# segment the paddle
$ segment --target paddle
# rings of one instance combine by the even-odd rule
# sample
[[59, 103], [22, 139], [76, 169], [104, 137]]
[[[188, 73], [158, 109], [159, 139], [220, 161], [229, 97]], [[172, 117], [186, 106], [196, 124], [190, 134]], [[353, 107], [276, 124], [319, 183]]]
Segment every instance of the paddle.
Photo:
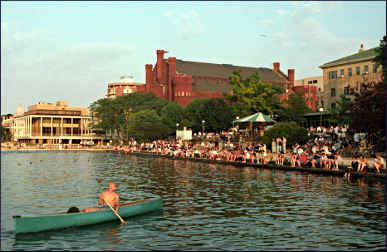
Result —
[[104, 200], [105, 202], [110, 208], [116, 216], [120, 219], [121, 223], [122, 224], [126, 224], [126, 223], [120, 216], [113, 208], [108, 202]]

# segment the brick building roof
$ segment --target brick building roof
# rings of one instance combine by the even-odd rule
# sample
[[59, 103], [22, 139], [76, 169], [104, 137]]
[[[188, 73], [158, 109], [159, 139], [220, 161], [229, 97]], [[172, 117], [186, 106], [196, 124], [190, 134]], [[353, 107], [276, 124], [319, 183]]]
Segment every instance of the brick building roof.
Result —
[[319, 67], [323, 69], [326, 68], [336, 66], [353, 63], [362, 62], [360, 61], [372, 60], [378, 54], [377, 49], [379, 47], [377, 47], [366, 50], [362, 51], [361, 51], [355, 54], [338, 59], [324, 64]]
[[180, 60], [176, 60], [176, 73], [188, 74], [194, 76], [207, 76], [223, 78], [227, 79], [231, 75], [234, 70], [241, 70], [241, 74], [243, 78], [249, 77], [252, 73], [257, 72], [263, 82], [288, 82], [287, 78], [269, 68], [256, 68], [250, 67], [236, 66], [229, 64], [218, 64], [198, 62], [186, 61]]

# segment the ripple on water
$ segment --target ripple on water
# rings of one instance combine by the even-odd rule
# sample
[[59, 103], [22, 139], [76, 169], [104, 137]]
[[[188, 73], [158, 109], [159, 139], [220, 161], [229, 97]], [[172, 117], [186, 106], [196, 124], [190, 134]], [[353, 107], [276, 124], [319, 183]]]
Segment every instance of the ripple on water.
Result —
[[[235, 167], [155, 158], [145, 158], [113, 153], [60, 152], [45, 153], [2, 153], [2, 188], [2, 229], [1, 246], [7, 250], [192, 250], [350, 250], [385, 248], [385, 225], [384, 184], [375, 182], [349, 183], [339, 179], [304, 173]], [[99, 195], [111, 180], [116, 181], [121, 201], [138, 200], [148, 197], [161, 196], [164, 203], [162, 212], [127, 219], [128, 224], [121, 226], [118, 221], [103, 224], [21, 236], [13, 233], [12, 215], [37, 215], [67, 210], [72, 204], [82, 208], [96, 204]]]

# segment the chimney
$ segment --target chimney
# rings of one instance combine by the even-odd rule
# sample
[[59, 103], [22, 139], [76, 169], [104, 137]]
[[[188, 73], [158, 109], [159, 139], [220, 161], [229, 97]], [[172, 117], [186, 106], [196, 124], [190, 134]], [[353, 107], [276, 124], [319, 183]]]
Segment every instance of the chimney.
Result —
[[164, 55], [165, 51], [163, 50], [157, 50], [157, 78], [160, 83], [161, 81], [162, 75], [162, 71]]
[[170, 57], [168, 58], [169, 72], [169, 79], [174, 79], [176, 74], [176, 57]]
[[278, 62], [274, 62], [273, 65], [273, 71], [278, 72], [280, 68], [280, 63]]
[[168, 76], [168, 99], [169, 101], [173, 101], [173, 96], [174, 96], [173, 92], [174, 88], [172, 86], [175, 82], [174, 83], [176, 72], [176, 58], [174, 57], [169, 57], [168, 60], [169, 71]]
[[289, 86], [290, 84], [289, 88], [292, 89], [294, 86], [295, 74], [295, 70], [293, 69], [288, 69], [288, 81], [290, 82]]
[[363, 42], [360, 46], [359, 53], [363, 51], [364, 51], [364, 49]]
[[146, 91], [148, 94], [151, 90], [152, 72], [152, 64], [147, 64], [145, 65], [146, 73]]

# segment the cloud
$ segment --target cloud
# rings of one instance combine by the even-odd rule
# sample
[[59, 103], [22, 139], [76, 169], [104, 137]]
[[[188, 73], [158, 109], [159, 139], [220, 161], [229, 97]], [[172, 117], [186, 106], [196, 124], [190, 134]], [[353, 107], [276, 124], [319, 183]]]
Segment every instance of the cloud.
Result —
[[163, 15], [166, 16], [171, 21], [174, 26], [179, 37], [184, 40], [188, 40], [192, 38], [194, 38], [200, 35], [204, 30], [204, 28], [199, 15], [195, 10], [189, 10], [191, 11], [187, 11], [176, 14], [172, 11], [168, 11]]
[[292, 15], [292, 12], [291, 12], [287, 10], [282, 9], [278, 9], [277, 11], [276, 9], [276, 13], [282, 16], [283, 15]]
[[318, 67], [325, 63], [357, 52], [361, 42], [372, 45], [372, 41], [364, 41], [364, 37], [345, 37], [333, 32], [324, 24], [319, 21], [318, 16], [323, 13], [329, 12], [341, 6], [340, 4], [332, 3], [328, 4], [316, 2], [293, 2], [292, 11], [288, 11], [279, 9], [276, 13], [282, 13], [281, 21], [284, 25], [281, 32], [274, 33], [270, 35], [274, 43], [278, 49], [278, 54], [281, 54], [281, 61], [292, 63], [283, 68], [295, 68], [296, 72], [297, 78], [309, 76], [318, 73], [322, 74], [322, 70]]
[[166, 17], [171, 17], [175, 15], [174, 11], [170, 11], [170, 10], [164, 13], [165, 18]]
[[46, 32], [37, 30], [27, 31], [24, 27], [11, 24], [2, 24], [2, 48], [1, 87], [2, 97], [1, 101], [2, 111], [13, 113], [20, 102], [25, 106], [31, 105], [43, 100], [54, 102], [58, 100], [67, 100], [70, 106], [88, 106], [91, 102], [104, 97], [107, 87], [107, 83], [113, 80], [117, 80], [121, 75], [132, 73], [139, 68], [138, 62], [130, 60], [136, 52], [136, 48], [131, 45], [123, 44], [116, 42], [84, 42], [76, 44], [71, 44], [50, 39]]
[[274, 24], [274, 21], [271, 19], [264, 19], [262, 20], [258, 20], [258, 24], [259, 23], [263, 25], [268, 25], [266, 26]]

